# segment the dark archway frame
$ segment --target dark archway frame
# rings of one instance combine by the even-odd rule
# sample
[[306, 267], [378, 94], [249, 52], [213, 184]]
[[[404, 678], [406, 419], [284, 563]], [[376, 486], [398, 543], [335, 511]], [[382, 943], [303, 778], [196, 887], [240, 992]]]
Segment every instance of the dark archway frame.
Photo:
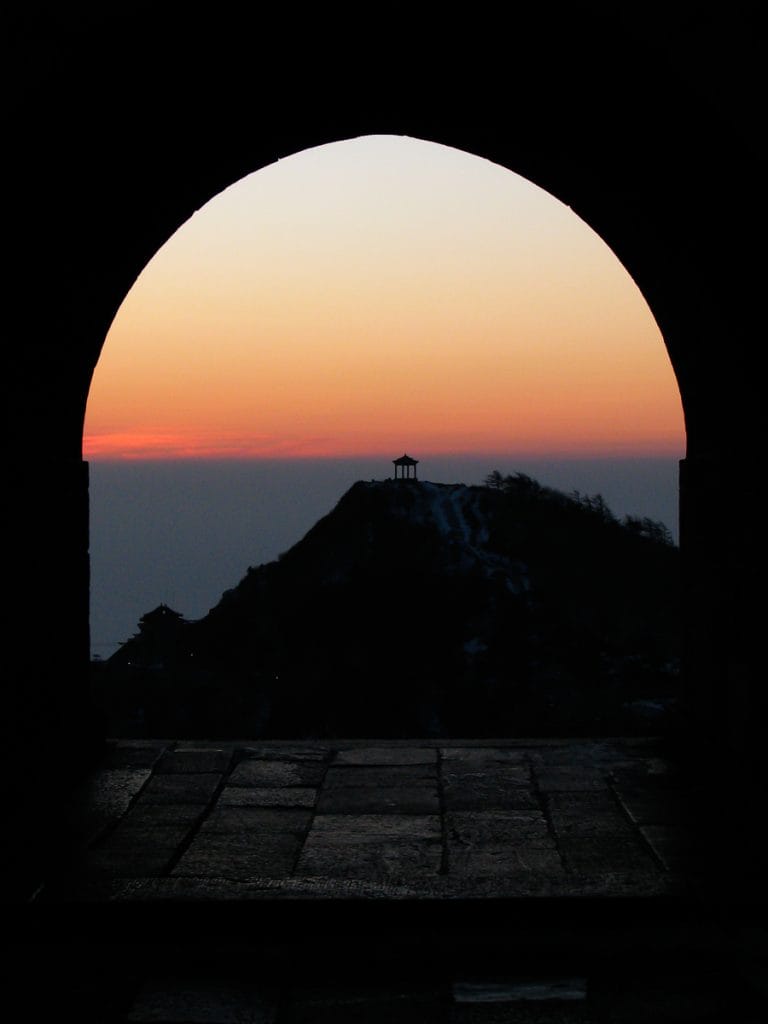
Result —
[[[571, 206], [608, 244], [636, 282], [660, 326], [681, 391], [688, 445], [681, 469], [681, 545], [684, 555], [690, 731], [706, 768], [716, 748], [728, 772], [762, 786], [761, 732], [766, 710], [757, 651], [760, 628], [752, 595], [760, 533], [755, 477], [761, 388], [755, 364], [763, 318], [760, 264], [754, 258], [754, 237], [765, 237], [765, 153], [752, 128], [756, 102], [749, 90], [751, 60], [758, 57], [743, 17], [691, 24], [669, 13], [639, 19], [579, 11], [550, 20], [531, 12], [520, 16], [512, 40], [477, 22], [459, 26], [391, 26], [358, 52], [336, 44], [324, 25], [324, 44], [284, 28], [287, 51], [267, 45], [271, 32], [220, 18], [215, 24], [146, 11], [69, 21], [19, 17], [10, 69], [16, 88], [6, 127], [7, 251], [13, 254], [13, 276], [5, 305], [8, 426], [6, 536], [14, 555], [7, 582], [13, 603], [7, 621], [6, 752], [12, 764], [34, 747], [45, 763], [72, 774], [95, 754], [101, 731], [87, 710], [88, 592], [87, 469], [81, 458], [82, 425], [91, 374], [113, 316], [145, 263], [193, 212], [226, 186], [283, 155], [361, 134], [404, 134], [460, 148], [520, 173]], [[301, 69], [294, 90], [285, 82], [290, 69]]]

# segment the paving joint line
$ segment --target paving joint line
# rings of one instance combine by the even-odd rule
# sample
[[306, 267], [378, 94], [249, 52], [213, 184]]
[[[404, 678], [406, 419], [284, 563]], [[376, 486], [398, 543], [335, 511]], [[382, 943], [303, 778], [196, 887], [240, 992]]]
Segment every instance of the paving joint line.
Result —
[[[81, 850], [88, 850], [110, 836], [126, 819], [156, 774], [156, 767], [166, 753], [173, 750], [176, 745], [176, 740], [163, 749], [162, 753], [156, 758], [151, 767], [148, 776], [136, 792], [131, 797], [125, 810], [114, 820], [102, 826], [92, 835], [79, 845]], [[103, 771], [107, 771], [111, 769], [99, 769], [97, 774], [101, 775]]]
[[[644, 850], [650, 854], [656, 866], [668, 876], [671, 872], [660, 855], [653, 849], [653, 845], [643, 832], [640, 822], [633, 818], [616, 787], [616, 783], [611, 774], [612, 769], [608, 769], [605, 773], [608, 789], [613, 800], [624, 820], [628, 822], [636, 839]], [[646, 825], [652, 823], [648, 821]], [[644, 791], [647, 792], [647, 786]]]
[[669, 869], [642, 830], [641, 824], [631, 816], [616, 788], [615, 783], [608, 772], [606, 775], [607, 784], [612, 797], [617, 806], [622, 817], [630, 825], [633, 834], [640, 847], [650, 854], [657, 867], [666, 875], [670, 874]]
[[563, 852], [550, 810], [548, 794], [541, 789], [531, 753], [525, 753], [525, 759], [528, 764], [531, 776], [531, 788], [538, 802], [546, 823], [548, 832], [552, 838], [563, 868], [567, 872], [571, 871], [567, 856]]
[[439, 745], [436, 749], [437, 761], [437, 787], [440, 818], [441, 840], [441, 857], [438, 875], [443, 876], [448, 876], [450, 868], [448, 841], [447, 807], [445, 797], [443, 777], [443, 758], [442, 749]]
[[168, 877], [188, 850], [199, 833], [201, 826], [208, 817], [218, 801], [229, 777], [239, 761], [238, 754], [238, 748], [233, 748], [230, 757], [226, 770], [222, 773], [219, 781], [208, 801], [204, 804], [185, 837], [167, 862], [160, 877]]
[[[155, 767], [165, 752], [174, 746], [175, 742], [164, 748], [162, 753], [157, 757], [150, 770], [147, 778], [131, 798], [125, 810], [113, 820], [99, 827], [92, 833], [74, 843], [74, 847], [79, 857], [85, 854], [111, 835], [125, 819], [155, 775]], [[40, 896], [45, 894], [47, 890], [55, 887], [56, 883], [67, 876], [68, 872], [59, 865], [53, 865], [50, 873], [46, 872], [45, 876], [36, 880], [34, 889], [27, 898], [25, 902], [36, 902]], [[82, 781], [108, 770], [99, 763], [91, 774], [86, 775]]]
[[311, 809], [310, 819], [293, 861], [288, 877], [292, 878], [301, 877], [297, 875], [298, 866], [307, 840], [311, 832], [317, 812], [317, 808], [328, 771], [331, 765], [334, 754], [339, 753], [336, 748], [329, 747], [324, 760], [324, 770], [321, 778], [317, 786], [315, 799]]

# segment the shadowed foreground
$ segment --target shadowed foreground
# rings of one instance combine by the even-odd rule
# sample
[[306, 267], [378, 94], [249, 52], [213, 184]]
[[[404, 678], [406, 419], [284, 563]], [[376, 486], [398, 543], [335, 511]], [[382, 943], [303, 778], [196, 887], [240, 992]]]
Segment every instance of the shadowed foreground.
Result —
[[71, 801], [71, 819], [80, 844], [66, 870], [45, 880], [37, 900], [254, 899], [261, 897], [354, 897], [387, 898], [559, 896], [563, 895], [652, 896], [675, 892], [684, 844], [686, 811], [675, 772], [652, 740], [535, 740], [515, 741], [415, 741], [226, 743], [115, 741], [101, 769], [84, 782]]
[[45, 878], [8, 928], [20, 938], [6, 962], [8, 990], [19, 995], [30, 1019], [58, 1019], [64, 1013], [86, 1021], [182, 1024], [297, 1024], [301, 1022], [385, 1022], [611, 1024], [669, 1021], [762, 1020], [766, 1009], [765, 928], [749, 918], [724, 926], [713, 903], [699, 897], [687, 841], [690, 807], [682, 776], [655, 739], [442, 740], [227, 743], [124, 740], [110, 743], [102, 764], [68, 799], [61, 821], [69, 841], [52, 846]]

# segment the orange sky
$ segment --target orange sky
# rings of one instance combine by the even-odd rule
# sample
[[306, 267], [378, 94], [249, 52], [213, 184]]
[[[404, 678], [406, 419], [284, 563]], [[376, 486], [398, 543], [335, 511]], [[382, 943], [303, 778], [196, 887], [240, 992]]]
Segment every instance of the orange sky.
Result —
[[402, 137], [366, 137], [309, 150], [275, 163], [235, 184], [198, 211], [151, 260], [123, 303], [108, 334], [90, 392], [84, 441], [85, 458], [273, 457], [466, 452], [522, 454], [684, 454], [680, 397], [660, 332], [635, 284], [601, 239], [558, 200], [503, 168], [456, 150]]

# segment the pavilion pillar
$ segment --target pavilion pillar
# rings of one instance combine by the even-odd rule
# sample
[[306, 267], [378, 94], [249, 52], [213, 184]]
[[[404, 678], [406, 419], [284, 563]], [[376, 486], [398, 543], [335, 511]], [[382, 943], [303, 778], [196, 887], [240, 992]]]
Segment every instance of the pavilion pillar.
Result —
[[395, 480], [400, 479], [404, 481], [412, 479], [415, 481], [417, 478], [416, 468], [418, 461], [405, 454], [399, 458], [392, 461], [395, 467]]

